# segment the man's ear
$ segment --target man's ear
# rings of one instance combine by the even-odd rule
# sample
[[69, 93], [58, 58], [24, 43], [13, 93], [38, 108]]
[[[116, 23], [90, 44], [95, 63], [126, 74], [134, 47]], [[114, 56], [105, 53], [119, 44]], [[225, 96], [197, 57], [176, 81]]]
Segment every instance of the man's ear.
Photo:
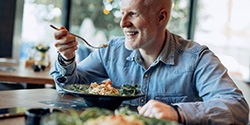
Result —
[[164, 9], [162, 9], [159, 14], [158, 19], [159, 24], [160, 23], [164, 23], [167, 22], [168, 18], [168, 12]]

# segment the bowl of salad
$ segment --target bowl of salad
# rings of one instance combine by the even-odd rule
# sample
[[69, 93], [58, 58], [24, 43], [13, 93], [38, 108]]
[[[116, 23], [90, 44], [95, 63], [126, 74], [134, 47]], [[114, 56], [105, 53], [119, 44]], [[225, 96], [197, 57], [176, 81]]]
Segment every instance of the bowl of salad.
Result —
[[137, 112], [131, 110], [127, 107], [121, 107], [121, 108], [114, 110], [116, 111], [111, 111], [106, 109], [100, 108], [90, 108], [85, 110], [81, 112], [79, 112], [75, 110], [70, 110], [66, 112], [55, 112], [48, 115], [42, 118], [42, 120], [41, 124], [44, 125], [178, 125], [178, 123], [174, 121], [162, 120], [164, 119], [150, 118], [139, 115]]
[[99, 84], [95, 82], [90, 84], [67, 84], [63, 86], [62, 87], [63, 90], [68, 93], [78, 97], [82, 97], [85, 101], [87, 105], [87, 106], [92, 107], [107, 108], [105, 109], [113, 110], [117, 109], [121, 104], [122, 102], [126, 100], [130, 100], [138, 98], [144, 96], [144, 94], [139, 90], [139, 86], [135, 85], [133, 85], [125, 84], [120, 87], [121, 88], [113, 87], [111, 81], [109, 80], [105, 83], [101, 83]]

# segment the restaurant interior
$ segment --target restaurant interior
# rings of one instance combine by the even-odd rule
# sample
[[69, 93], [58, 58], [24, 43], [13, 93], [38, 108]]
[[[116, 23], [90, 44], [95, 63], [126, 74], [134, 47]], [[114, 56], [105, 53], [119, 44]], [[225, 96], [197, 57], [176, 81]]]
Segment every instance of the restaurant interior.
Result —
[[[83, 37], [93, 45], [101, 45], [114, 37], [124, 35], [118, 23], [122, 16], [119, 9], [119, 0], [24, 0], [0, 0], [0, 6], [1, 10], [0, 15], [0, 94], [0, 108], [5, 108], [21, 106], [26, 107], [51, 107], [51, 105], [65, 107], [74, 105], [79, 106], [71, 101], [68, 101], [73, 98], [67, 95], [62, 99], [63, 95], [57, 94], [55, 90], [55, 84], [49, 72], [57, 56], [57, 52], [54, 46], [54, 38], [53, 34], [55, 30], [49, 26], [54, 25], [58, 27], [63, 26], [71, 32], [79, 35]], [[208, 46], [219, 58], [223, 64], [228, 70], [229, 74], [243, 93], [249, 105], [250, 103], [250, 16], [248, 16], [250, 11], [250, 0], [245, 0], [173, 0], [173, 9], [169, 24], [167, 28], [172, 32], [178, 34], [184, 38], [189, 39]], [[87, 46], [83, 43], [79, 43], [79, 49], [77, 50], [76, 61], [78, 63], [95, 50]], [[12, 120], [0, 119], [0, 123], [6, 124], [12, 122], [16, 124], [24, 118], [16, 118]], [[30, 100], [30, 106], [24, 103]], [[52, 100], [60, 100], [56, 103]], [[58, 95], [53, 97], [50, 95]]]

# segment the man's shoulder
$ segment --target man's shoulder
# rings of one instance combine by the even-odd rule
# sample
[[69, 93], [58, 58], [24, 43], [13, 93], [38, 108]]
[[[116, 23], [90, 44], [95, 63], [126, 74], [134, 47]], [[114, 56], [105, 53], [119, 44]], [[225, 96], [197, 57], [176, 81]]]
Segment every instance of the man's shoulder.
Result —
[[187, 52], [196, 53], [201, 51], [205, 49], [209, 49], [208, 48], [206, 45], [202, 45], [199, 43], [195, 41], [191, 40], [185, 39], [179, 36], [174, 36], [177, 38], [175, 42], [175, 48], [176, 46], [178, 50], [182, 50], [184, 53], [184, 51]]

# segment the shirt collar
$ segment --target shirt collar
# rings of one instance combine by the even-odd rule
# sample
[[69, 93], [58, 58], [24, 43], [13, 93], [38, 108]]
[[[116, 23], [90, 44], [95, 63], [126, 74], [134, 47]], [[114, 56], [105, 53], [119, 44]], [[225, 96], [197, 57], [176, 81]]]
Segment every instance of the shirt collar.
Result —
[[157, 59], [157, 60], [161, 61], [166, 64], [173, 65], [174, 65], [174, 55], [175, 57], [174, 53], [174, 49], [173, 45], [174, 41], [171, 34], [167, 29], [166, 31], [166, 36], [164, 46], [162, 50]]
[[165, 44], [163, 49], [158, 57], [159, 60], [166, 64], [170, 65], [174, 65], [176, 61], [176, 60], [180, 54], [184, 52], [185, 46], [183, 45], [183, 41], [185, 41], [184, 39], [177, 35], [170, 33], [167, 29], [166, 31], [166, 35]]

